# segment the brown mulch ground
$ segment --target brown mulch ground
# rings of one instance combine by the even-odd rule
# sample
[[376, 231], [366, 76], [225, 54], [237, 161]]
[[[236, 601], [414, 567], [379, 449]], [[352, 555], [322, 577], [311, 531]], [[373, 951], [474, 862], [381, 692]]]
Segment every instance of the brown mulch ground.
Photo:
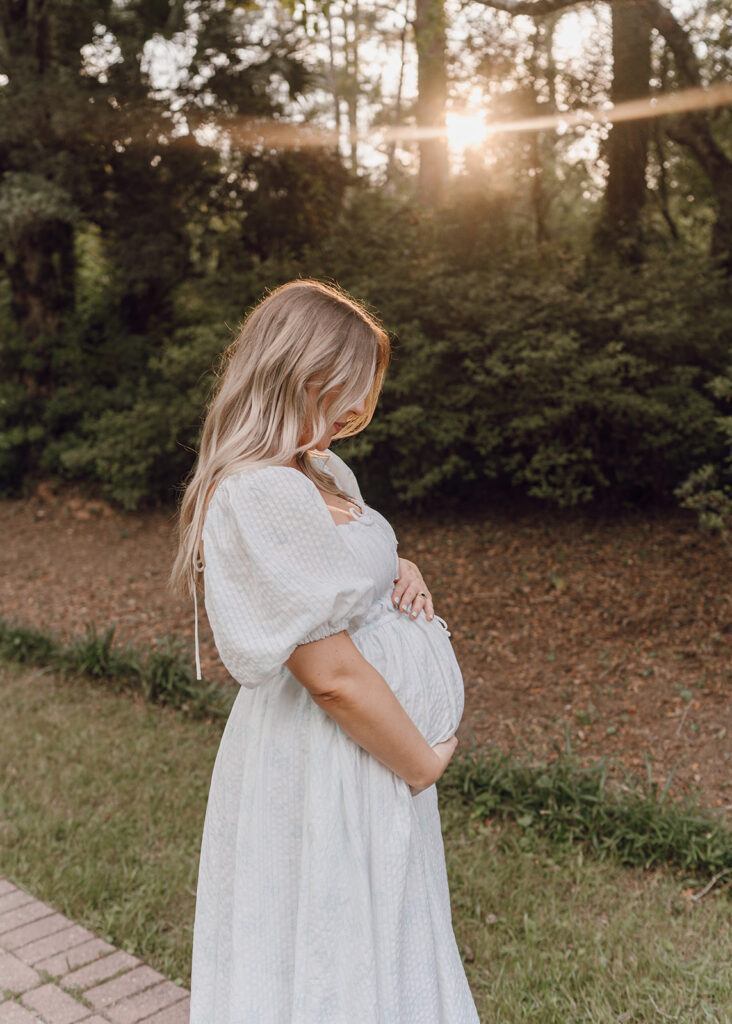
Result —
[[[655, 779], [661, 784], [675, 768], [672, 792], [699, 790], [706, 803], [732, 811], [732, 709], [729, 698], [732, 676], [732, 593], [729, 557], [717, 539], [698, 533], [693, 517], [678, 511], [629, 513], [613, 518], [584, 513], [486, 511], [446, 522], [404, 517], [395, 520], [401, 553], [419, 564], [435, 596], [436, 611], [448, 621], [466, 682], [466, 710], [459, 736], [533, 758], [550, 757], [569, 740], [584, 760], [609, 754], [631, 769], [644, 771], [646, 753]], [[130, 515], [42, 486], [31, 500], [1, 502], [0, 616], [69, 635], [81, 632], [88, 621], [102, 628], [114, 623], [118, 639], [148, 645], [170, 633], [190, 640], [192, 664], [193, 605], [170, 596], [165, 586], [172, 553], [172, 515], [159, 512]], [[201, 626], [203, 675], [208, 679], [229, 679], [217, 658], [202, 611]]]

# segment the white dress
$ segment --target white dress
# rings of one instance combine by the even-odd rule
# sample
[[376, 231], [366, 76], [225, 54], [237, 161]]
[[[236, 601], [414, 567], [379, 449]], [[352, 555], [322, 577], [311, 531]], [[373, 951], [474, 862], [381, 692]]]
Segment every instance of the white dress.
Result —
[[337, 526], [313, 482], [287, 466], [246, 469], [228, 477], [215, 489], [203, 528], [205, 603], [217, 648], [227, 669], [241, 685], [223, 733], [213, 771], [202, 837], [193, 943], [190, 1024], [480, 1024], [454, 936], [436, 791], [433, 785], [413, 798], [409, 785], [349, 738], [283, 665], [297, 645], [346, 629], [365, 658], [382, 674], [430, 745], [454, 735], [464, 708], [463, 682], [446, 629], [438, 618], [413, 620], [390, 603], [397, 566], [397, 540], [387, 520], [363, 503], [354, 475], [332, 452], [325, 467], [364, 510], [353, 522]]

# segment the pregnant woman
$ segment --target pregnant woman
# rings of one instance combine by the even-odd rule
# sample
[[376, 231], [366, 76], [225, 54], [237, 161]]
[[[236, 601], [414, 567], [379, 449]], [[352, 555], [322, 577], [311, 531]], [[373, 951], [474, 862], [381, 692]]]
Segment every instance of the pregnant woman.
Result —
[[388, 337], [367, 311], [342, 291], [315, 281], [298, 280], [275, 290], [252, 311], [232, 347], [215, 397], [206, 415], [198, 460], [181, 505], [179, 550], [171, 580], [194, 597], [199, 572], [203, 576], [205, 605], [221, 660], [240, 686], [215, 760], [203, 830], [194, 925], [190, 1024], [479, 1024], [453, 931], [435, 783], [451, 758], [464, 701], [463, 683], [445, 625], [433, 612], [431, 596], [415, 565], [399, 558], [393, 529], [379, 513], [365, 504], [352, 471], [328, 448], [332, 439], [356, 434], [371, 420], [389, 357]]

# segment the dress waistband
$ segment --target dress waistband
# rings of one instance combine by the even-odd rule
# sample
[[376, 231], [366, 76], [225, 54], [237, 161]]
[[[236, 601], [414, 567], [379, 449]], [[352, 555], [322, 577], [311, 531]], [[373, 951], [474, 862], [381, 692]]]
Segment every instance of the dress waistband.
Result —
[[[397, 619], [386, 620], [384, 616], [384, 610], [395, 616], [403, 616], [409, 618], [409, 612], [400, 611], [393, 603], [389, 593], [377, 599], [372, 606], [364, 620], [355, 632], [367, 631], [385, 624], [389, 621], [393, 622]], [[435, 614], [433, 620], [451, 637], [451, 633], [444, 619]], [[420, 612], [420, 616], [424, 616], [424, 612]]]
[[[358, 633], [370, 630], [397, 620], [396, 619], [386, 620], [383, 613], [387, 611], [396, 616], [403, 615], [409, 616], [409, 612], [402, 612], [394, 606], [389, 593], [379, 598], [372, 606], [363, 622], [354, 632]], [[197, 589], [194, 584], [193, 594], [194, 604], [194, 637], [196, 680], [201, 681], [201, 670], [199, 644]], [[450, 638], [451, 633], [445, 620], [438, 615], [434, 615], [433, 621], [437, 622]], [[203, 571], [196, 566], [197, 572]], [[419, 614], [424, 616], [424, 611]]]

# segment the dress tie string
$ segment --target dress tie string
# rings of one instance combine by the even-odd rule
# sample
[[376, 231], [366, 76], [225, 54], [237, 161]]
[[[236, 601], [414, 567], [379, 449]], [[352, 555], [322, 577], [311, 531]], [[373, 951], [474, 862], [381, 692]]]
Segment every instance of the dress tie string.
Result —
[[451, 633], [445, 620], [438, 615], [434, 615], [434, 620], [438, 622], [445, 632], [447, 633], [448, 637], [451, 637]]
[[195, 574], [202, 572], [204, 568], [204, 564], [198, 560], [194, 554], [193, 564], [194, 570], [193, 598], [194, 600], [194, 638], [195, 654], [196, 676], [197, 681], [202, 680], [200, 659], [198, 610], [197, 599], [197, 579]]

